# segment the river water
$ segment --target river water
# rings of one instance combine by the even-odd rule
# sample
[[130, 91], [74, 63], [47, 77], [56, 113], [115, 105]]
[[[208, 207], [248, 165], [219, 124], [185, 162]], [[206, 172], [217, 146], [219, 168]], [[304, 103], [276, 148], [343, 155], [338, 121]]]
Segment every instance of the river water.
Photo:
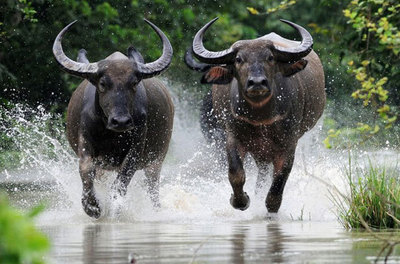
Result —
[[[24, 162], [16, 170], [0, 172], [0, 187], [6, 190], [14, 206], [25, 209], [41, 203], [46, 204], [46, 209], [36, 220], [37, 225], [50, 239], [52, 248], [46, 260], [50, 263], [373, 263], [383, 244], [367, 232], [346, 231], [337, 220], [337, 210], [332, 201], [332, 196], [338, 197], [336, 190], [346, 194], [346, 171], [349, 155], [363, 163], [369, 158], [382, 162], [395, 162], [399, 155], [386, 150], [373, 153], [360, 152], [354, 153], [327, 150], [321, 145], [320, 124], [302, 138], [297, 149], [295, 164], [286, 186], [282, 206], [278, 214], [269, 215], [266, 211], [264, 201], [268, 188], [256, 196], [254, 192], [257, 170], [251, 158], [247, 158], [245, 165], [247, 177], [245, 188], [251, 199], [250, 207], [245, 211], [234, 210], [229, 203], [231, 193], [226, 166], [220, 164], [212, 146], [207, 146], [202, 138], [195, 112], [184, 103], [178, 101], [171, 145], [161, 174], [160, 209], [154, 209], [146, 192], [143, 172], [137, 172], [128, 189], [127, 197], [114, 201], [108, 198], [111, 183], [116, 174], [110, 173], [97, 180], [95, 185], [104, 213], [100, 220], [94, 220], [85, 215], [80, 205], [81, 186], [77, 160], [65, 140], [63, 128], [48, 130], [45, 123], [52, 117], [40, 108], [28, 112], [35, 111], [36, 118], [26, 119], [24, 107], [10, 114], [19, 125], [17, 129], [10, 129], [10, 133], [25, 151]], [[395, 251], [388, 263], [400, 263], [400, 252]], [[394, 231], [384, 235], [397, 235]]]

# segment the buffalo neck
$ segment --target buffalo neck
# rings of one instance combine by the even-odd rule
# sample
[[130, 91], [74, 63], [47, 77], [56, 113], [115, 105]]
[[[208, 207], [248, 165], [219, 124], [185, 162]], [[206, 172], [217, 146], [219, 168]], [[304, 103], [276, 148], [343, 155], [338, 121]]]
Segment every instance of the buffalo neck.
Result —
[[231, 104], [231, 109], [233, 116], [237, 119], [242, 120], [254, 125], [269, 125], [284, 118], [286, 113], [280, 113], [277, 111], [275, 95], [273, 94], [271, 99], [266, 103], [261, 106], [258, 106], [247, 101], [244, 96], [241, 89], [239, 88], [239, 84], [236, 79], [232, 80], [230, 92]]
[[94, 109], [94, 111], [97, 117], [99, 117], [102, 121], [104, 129], [106, 129], [107, 124], [108, 120], [106, 115], [104, 113], [100, 105], [99, 100], [99, 93], [97, 89], [95, 91]]

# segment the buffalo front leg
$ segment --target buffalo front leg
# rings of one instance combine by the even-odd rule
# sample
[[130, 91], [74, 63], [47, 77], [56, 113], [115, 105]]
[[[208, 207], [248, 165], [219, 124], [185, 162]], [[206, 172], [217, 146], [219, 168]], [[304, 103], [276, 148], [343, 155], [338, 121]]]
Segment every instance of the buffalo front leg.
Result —
[[137, 126], [143, 128], [139, 131], [135, 132], [134, 136], [136, 140], [131, 144], [130, 149], [122, 164], [115, 181], [112, 186], [112, 190], [114, 191], [114, 200], [118, 196], [125, 196], [127, 191], [128, 186], [139, 165], [140, 159], [143, 153], [144, 147], [144, 139], [147, 132], [147, 128], [143, 121], [139, 121], [141, 122], [137, 122]]
[[274, 169], [273, 180], [269, 191], [266, 200], [266, 205], [268, 212], [273, 213], [277, 213], [281, 205], [284, 188], [289, 175], [291, 171], [293, 166], [294, 156], [294, 151], [292, 152], [279, 155], [273, 160]]
[[243, 191], [243, 187], [245, 183], [245, 172], [243, 168], [243, 161], [244, 153], [240, 153], [239, 144], [232, 134], [228, 133], [227, 142], [227, 154], [229, 170], [229, 180], [233, 190], [233, 194], [231, 195], [230, 202], [232, 206], [236, 209], [242, 210], [246, 210], [249, 206], [250, 202], [249, 196]]
[[89, 217], [100, 218], [101, 212], [98, 199], [96, 197], [94, 187], [94, 181], [96, 173], [96, 168], [94, 162], [92, 158], [88, 156], [80, 157], [79, 166], [80, 174], [83, 186], [82, 201], [83, 208], [87, 215], [91, 216]]
[[120, 170], [112, 186], [112, 190], [114, 191], [114, 200], [118, 196], [125, 196], [127, 191], [128, 186], [130, 182], [138, 167], [139, 160], [143, 150], [143, 142], [141, 142], [132, 145], [130, 150], [124, 160]]
[[161, 172], [162, 162], [155, 162], [151, 164], [151, 165], [144, 169], [146, 177], [146, 185], [147, 183], [148, 192], [153, 203], [154, 207], [158, 208], [160, 207], [159, 192], [160, 170]]
[[[136, 167], [132, 164], [127, 164], [120, 170], [117, 176], [115, 181], [113, 182], [112, 189], [114, 192], [114, 197], [112, 198], [116, 199], [118, 196], [125, 196], [127, 191], [128, 186], [132, 178], [136, 171]], [[130, 161], [132, 162], [134, 162], [135, 161]]]

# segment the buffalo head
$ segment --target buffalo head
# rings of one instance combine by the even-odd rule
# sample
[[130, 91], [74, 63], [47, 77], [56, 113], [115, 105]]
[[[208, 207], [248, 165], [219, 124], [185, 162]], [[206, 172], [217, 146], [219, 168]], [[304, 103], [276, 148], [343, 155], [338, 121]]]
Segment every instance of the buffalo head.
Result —
[[[225, 50], [216, 52], [208, 51], [203, 44], [203, 37], [206, 31], [218, 18], [215, 18], [198, 31], [193, 41], [192, 50], [196, 58], [200, 60], [203, 64], [195, 64], [193, 60], [190, 60], [190, 51], [186, 56], [186, 63], [192, 61], [192, 69], [200, 71], [206, 71], [202, 79], [202, 83], [228, 84], [235, 78], [238, 84], [240, 96], [242, 98], [255, 107], [264, 105], [275, 95], [279, 95], [277, 80], [281, 80], [284, 77], [288, 77], [304, 69], [308, 62], [303, 58], [309, 54], [312, 50], [313, 41], [309, 32], [302, 27], [289, 21], [281, 20], [296, 29], [302, 37], [301, 43], [295, 47], [287, 47], [284, 43], [278, 44], [270, 39], [275, 34], [270, 34], [269, 38], [263, 37], [252, 40], [241, 40], [236, 42], [229, 48]], [[210, 65], [215, 67], [206, 67]]]
[[143, 93], [143, 87], [142, 80], [159, 74], [167, 68], [171, 62], [173, 51], [170, 43], [166, 36], [159, 28], [149, 21], [145, 20], [156, 32], [162, 40], [163, 46], [163, 52], [160, 58], [153, 62], [149, 63], [144, 63], [142, 56], [135, 48], [131, 47], [128, 50], [128, 57], [118, 52], [114, 53], [105, 59], [91, 64], [86, 57], [86, 50], [80, 50], [77, 61], [73, 61], [64, 54], [61, 43], [62, 38], [65, 33], [76, 21], [69, 24], [58, 34], [53, 46], [53, 52], [57, 61], [67, 73], [89, 80], [96, 88], [96, 99], [101, 109], [99, 109], [103, 118], [107, 128], [116, 132], [123, 132], [133, 129], [133, 121], [132, 117], [133, 105], [135, 102], [134, 98], [138, 96], [144, 96], [137, 93]]

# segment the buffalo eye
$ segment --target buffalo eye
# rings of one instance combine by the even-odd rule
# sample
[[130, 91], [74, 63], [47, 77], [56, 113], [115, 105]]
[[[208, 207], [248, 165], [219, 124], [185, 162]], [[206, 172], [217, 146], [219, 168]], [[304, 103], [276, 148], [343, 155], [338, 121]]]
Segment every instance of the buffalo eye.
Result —
[[237, 64], [241, 64], [243, 61], [241, 57], [237, 56], [235, 59], [235, 61]]
[[104, 79], [101, 79], [98, 86], [99, 91], [103, 93], [104, 92], [106, 91], [106, 83]]
[[271, 54], [270, 57], [269, 55], [267, 59], [270, 63], [271, 62], [275, 59], [274, 58]]
[[141, 80], [138, 78], [134, 77], [130, 77], [129, 82], [128, 80], [128, 84], [131, 88], [132, 87], [133, 90], [136, 91], [136, 87]]

